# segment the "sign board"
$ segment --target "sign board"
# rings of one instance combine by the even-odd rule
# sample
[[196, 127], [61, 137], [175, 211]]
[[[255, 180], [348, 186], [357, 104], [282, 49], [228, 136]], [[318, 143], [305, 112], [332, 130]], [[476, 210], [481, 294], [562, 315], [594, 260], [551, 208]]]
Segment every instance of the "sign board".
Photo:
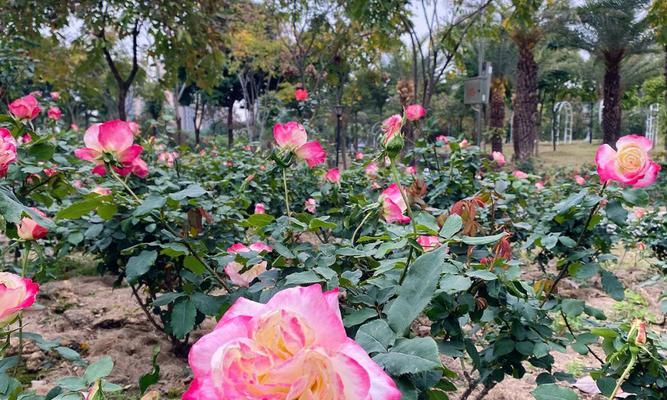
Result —
[[485, 77], [477, 77], [466, 79], [464, 83], [464, 104], [487, 104], [489, 100], [490, 88], [490, 75]]

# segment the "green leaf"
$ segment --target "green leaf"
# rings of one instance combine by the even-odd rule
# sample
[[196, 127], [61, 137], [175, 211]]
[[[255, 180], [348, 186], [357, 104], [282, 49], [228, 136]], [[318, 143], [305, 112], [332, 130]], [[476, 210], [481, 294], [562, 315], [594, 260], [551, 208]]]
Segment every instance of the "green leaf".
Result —
[[600, 270], [601, 280], [602, 286], [605, 292], [607, 292], [614, 300], [621, 301], [624, 299], [624, 286], [616, 276], [612, 273], [606, 270]]
[[287, 276], [285, 282], [285, 286], [292, 285], [299, 285], [320, 282], [324, 280], [312, 271], [303, 271], [305, 272], [294, 273]]
[[33, 145], [29, 147], [28, 153], [38, 161], [46, 161], [50, 160], [53, 156], [55, 152], [55, 147], [47, 143], [43, 142], [39, 143]]
[[195, 256], [191, 255], [189, 255], [184, 258], [184, 266], [188, 269], [194, 273], [198, 275], [202, 275], [205, 272], [206, 268], [204, 264], [198, 260]]
[[605, 211], [608, 218], [615, 223], [620, 226], [626, 225], [627, 220], [628, 212], [623, 206], [619, 200], [615, 199], [611, 199], [605, 207]]
[[139, 255], [131, 257], [128, 261], [126, 267], [126, 278], [129, 283], [135, 283], [137, 279], [149, 271], [151, 267], [155, 262], [157, 258], [157, 252], [153, 250], [143, 250]]
[[106, 202], [98, 205], [96, 209], [97, 213], [101, 218], [105, 220], [109, 220], [116, 214], [117, 210], [117, 206], [115, 204]]
[[148, 387], [155, 384], [159, 381], [160, 371], [160, 367], [158, 363], [157, 364], [157, 359], [160, 353], [160, 345], [154, 347], [153, 351], [152, 364], [152, 369], [150, 373], [145, 374], [140, 377], [139, 382], [140, 393], [143, 395]]
[[540, 385], [530, 393], [535, 397], [536, 400], [578, 400], [579, 398], [577, 394], [571, 389], [559, 386], [555, 384], [546, 384], [544, 385]]
[[396, 332], [402, 334], [429, 303], [435, 291], [444, 262], [444, 248], [438, 250], [426, 253], [417, 258], [409, 268], [403, 283], [398, 289], [398, 297], [393, 302], [386, 313], [389, 326]]
[[195, 305], [198, 310], [202, 313], [206, 315], [213, 316], [218, 316], [220, 313], [223, 307], [227, 302], [224, 296], [213, 296], [200, 292], [196, 292], [192, 294], [191, 298]]
[[185, 296], [185, 293], [171, 292], [170, 293], [166, 293], [157, 298], [153, 301], [152, 305], [157, 307], [166, 305], [171, 303], [177, 299], [181, 297]]
[[110, 356], [105, 356], [96, 362], [88, 366], [83, 376], [83, 377], [89, 385], [93, 384], [96, 381], [107, 376], [112, 372], [114, 364]]
[[253, 214], [245, 221], [241, 224], [246, 227], [262, 228], [272, 223], [275, 219], [274, 217], [268, 214]]
[[195, 320], [197, 312], [194, 302], [188, 299], [189, 300], [180, 301], [174, 305], [171, 317], [171, 327], [172, 333], [176, 338], [181, 339], [194, 328]]
[[451, 238], [462, 229], [463, 225], [462, 218], [457, 214], [452, 214], [448, 216], [440, 230], [439, 235], [447, 239]]
[[468, 290], [472, 284], [472, 280], [467, 277], [459, 275], [451, 275], [447, 274], [441, 279], [440, 284], [440, 289], [446, 293], [451, 294]]
[[564, 299], [561, 304], [562, 312], [568, 317], [572, 318], [577, 316], [584, 312], [584, 301], [580, 300], [570, 299]]
[[483, 245], [492, 243], [496, 242], [508, 234], [504, 232], [499, 234], [490, 236], [482, 236], [478, 237], [464, 236], [462, 238], [462, 243], [470, 245]]
[[386, 369], [392, 375], [413, 374], [432, 370], [441, 366], [437, 345], [433, 338], [429, 337], [424, 338], [402, 339], [387, 353], [380, 353], [373, 357], [373, 360]]
[[166, 199], [163, 195], [151, 194], [133, 211], [133, 216], [137, 217], [142, 216], [156, 209], [161, 208], [166, 204]]
[[631, 205], [636, 206], [644, 206], [648, 204], [649, 200], [649, 196], [645, 189], [634, 189], [628, 188], [622, 191], [622, 195], [624, 200]]
[[506, 338], [502, 338], [494, 343], [493, 350], [493, 354], [495, 358], [501, 357], [510, 353], [515, 349], [515, 343], [512, 339]]
[[486, 270], [472, 270], [466, 272], [466, 275], [470, 277], [477, 278], [487, 281], [489, 281], [497, 279], [497, 274], [496, 276], [493, 272]]
[[58, 380], [56, 384], [70, 391], [80, 391], [88, 389], [88, 385], [85, 379], [81, 377], [65, 377]]
[[370, 308], [362, 308], [351, 313], [347, 315], [343, 318], [344, 326], [346, 327], [350, 327], [358, 325], [375, 316], [377, 316], [377, 312]]
[[79, 353], [74, 350], [67, 347], [60, 346], [55, 348], [55, 349], [59, 354], [61, 356], [67, 360], [72, 361], [76, 361], [81, 360]]
[[355, 341], [369, 354], [376, 353], [383, 353], [387, 352], [389, 347], [393, 345], [395, 341], [396, 335], [389, 326], [386, 321], [377, 319], [369, 322], [363, 325], [359, 328], [355, 337]]
[[614, 329], [602, 327], [594, 327], [596, 328], [591, 328], [590, 333], [604, 338], [615, 339], [618, 335], [618, 331], [617, 333]]
[[182, 200], [186, 198], [196, 198], [201, 196], [207, 193], [200, 185], [196, 184], [191, 184], [186, 188], [178, 192], [170, 194], [169, 197], [174, 200], [178, 201]]
[[82, 200], [78, 202], [73, 203], [67, 207], [59, 211], [56, 215], [56, 219], [78, 219], [96, 209], [100, 202], [98, 198], [88, 198]]
[[309, 229], [310, 231], [314, 231], [320, 229], [320, 228], [325, 229], [335, 229], [337, 225], [336, 224], [336, 223], [325, 221], [330, 217], [326, 216], [328, 217], [314, 218], [309, 222]]

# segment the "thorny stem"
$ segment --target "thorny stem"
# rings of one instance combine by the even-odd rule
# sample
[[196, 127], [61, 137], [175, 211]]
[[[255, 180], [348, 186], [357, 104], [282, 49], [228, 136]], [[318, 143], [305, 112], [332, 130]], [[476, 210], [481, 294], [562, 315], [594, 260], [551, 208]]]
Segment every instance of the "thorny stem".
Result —
[[[556, 287], [561, 280], [567, 275], [568, 271], [571, 261], [568, 261], [562, 268], [551, 286], [547, 292], [540, 306], [544, 306], [544, 305], [555, 291]], [[599, 200], [591, 209], [591, 210], [575, 245], [573, 248], [578, 249], [588, 229], [588, 227], [593, 217], [597, 211], [601, 202]], [[602, 196], [607, 185], [606, 181], [602, 186], [599, 193], [600, 198]]]
[[287, 215], [289, 217], [291, 217], [291, 214], [289, 200], [289, 194], [288, 190], [287, 181], [286, 169], [284, 167], [282, 170], [282, 175], [284, 191], [285, 202]]
[[110, 170], [112, 175], [128, 192], [134, 199], [137, 203], [141, 203], [141, 201], [139, 198], [134, 192], [127, 184], [113, 169], [113, 167], [109, 167], [109, 171]]
[[[573, 337], [575, 336], [575, 335], [564, 312], [561, 310], [560, 312], [563, 319], [568, 330]], [[602, 364], [604, 364], [604, 361], [593, 351], [589, 345], [585, 345], [585, 346], [591, 354], [592, 355]]]
[[[400, 193], [406, 205], [406, 209], [407, 213], [410, 218], [410, 222], [413, 230], [414, 235], [417, 236], [417, 230], [415, 221], [412, 213], [411, 206], [409, 200], [402, 187], [399, 174], [395, 164], [395, 162], [392, 158], [391, 163], [391, 169], [394, 180], [398, 187]], [[412, 258], [414, 249], [411, 245], [410, 248], [407, 259], [406, 264], [399, 279], [399, 285], [402, 284], [407, 274]]]
[[627, 378], [630, 373], [634, 367], [637, 360], [637, 355], [636, 351], [631, 351], [631, 358], [627, 366], [623, 372], [621, 376], [617, 382], [615, 387], [608, 399], [613, 400], [615, 397], [621, 386]]

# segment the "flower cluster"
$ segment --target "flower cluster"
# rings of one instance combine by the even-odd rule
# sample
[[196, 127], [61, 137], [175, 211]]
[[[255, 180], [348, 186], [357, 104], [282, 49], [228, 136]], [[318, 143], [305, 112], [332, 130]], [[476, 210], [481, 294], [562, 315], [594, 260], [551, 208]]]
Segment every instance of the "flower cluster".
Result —
[[393, 381], [368, 355], [360, 346], [346, 335], [339, 308], [337, 289], [323, 293], [319, 285], [286, 289], [278, 293], [265, 305], [241, 298], [227, 311], [214, 330], [195, 343], [189, 354], [189, 362], [194, 374], [194, 380], [182, 400], [247, 399], [337, 399], [398, 400], [402, 396]]

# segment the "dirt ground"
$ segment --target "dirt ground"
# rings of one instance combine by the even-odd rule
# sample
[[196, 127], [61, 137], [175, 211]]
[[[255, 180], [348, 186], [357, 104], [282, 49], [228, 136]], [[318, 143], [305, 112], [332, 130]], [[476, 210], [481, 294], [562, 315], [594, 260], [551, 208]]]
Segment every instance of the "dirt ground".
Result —
[[[161, 370], [160, 382], [156, 387], [170, 399], [179, 399], [190, 378], [186, 360], [176, 357], [170, 352], [171, 346], [148, 322], [141, 309], [137, 306], [129, 288], [113, 288], [113, 279], [98, 277], [75, 277], [67, 280], [50, 282], [42, 285], [38, 299], [38, 305], [24, 314], [25, 331], [38, 333], [48, 340], [60, 340], [62, 344], [79, 351], [85, 360], [92, 362], [103, 356], [111, 356], [116, 364], [110, 380], [127, 388], [129, 393], [136, 391], [138, 377], [151, 370], [151, 359], [154, 347], [159, 344], [163, 350], [158, 358]], [[68, 375], [82, 375], [84, 368], [61, 360], [54, 354], [46, 354], [30, 342], [26, 349], [28, 373], [34, 374], [33, 388], [43, 395], [52, 387], [56, 379]], [[664, 283], [640, 285], [656, 273], [641, 261], [635, 266], [633, 257], [624, 257], [629, 261], [614, 270], [629, 288], [648, 301], [648, 310], [661, 319], [658, 301]], [[492, 389], [485, 399], [494, 400], [515, 400], [534, 399], [530, 393], [535, 387], [535, 378], [540, 371], [528, 367], [528, 374], [520, 380], [508, 378]], [[613, 317], [615, 302], [603, 293], [599, 283], [594, 280], [582, 287], [571, 281], [564, 279], [561, 294], [584, 299], [591, 305], [605, 310], [608, 316]], [[599, 363], [591, 356], [582, 356], [570, 350], [566, 353], [554, 353], [557, 371], [574, 372], [577, 376], [585, 377], [587, 368], [597, 367]], [[204, 324], [201, 330], [194, 334], [194, 340], [213, 328], [215, 322], [209, 319]], [[451, 369], [460, 373], [461, 369], [458, 360], [444, 359], [444, 363]], [[455, 383], [461, 393], [465, 388], [466, 382], [462, 379]], [[581, 399], [597, 399], [602, 397], [581, 394]], [[654, 325], [651, 329], [664, 330], [664, 326]], [[536, 272], [526, 270], [526, 279]], [[450, 398], [459, 398], [455, 393]]]

